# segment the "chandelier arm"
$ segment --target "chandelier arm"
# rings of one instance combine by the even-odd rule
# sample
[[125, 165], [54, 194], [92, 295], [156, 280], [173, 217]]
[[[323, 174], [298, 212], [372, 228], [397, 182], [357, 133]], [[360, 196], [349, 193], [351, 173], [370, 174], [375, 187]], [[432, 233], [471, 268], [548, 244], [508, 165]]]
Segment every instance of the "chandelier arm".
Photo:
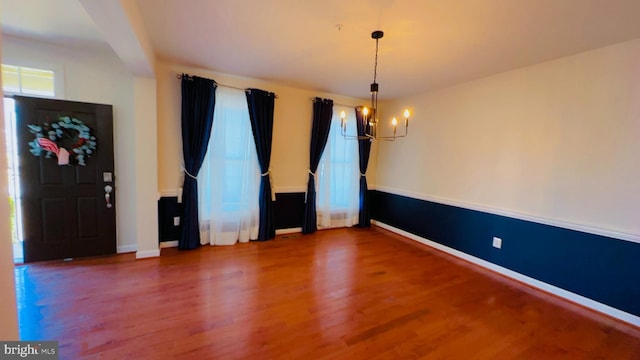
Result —
[[405, 129], [404, 134], [394, 136], [399, 138], [406, 137], [408, 134], [408, 126], [406, 126]]
[[372, 139], [382, 141], [393, 141], [397, 138], [402, 138], [407, 137], [408, 133], [408, 126], [406, 126], [405, 129], [404, 133], [399, 135], [395, 134], [392, 136], [378, 136], [372, 137]]
[[345, 127], [341, 127], [341, 135], [347, 140], [375, 140], [375, 138], [368, 134], [363, 135], [365, 136], [353, 135], [347, 134], [344, 128]]
[[344, 135], [344, 138], [347, 140], [376, 140], [375, 138], [368, 136], [362, 136], [348, 135]]
[[402, 138], [407, 137], [408, 133], [408, 127], [405, 127], [404, 134], [389, 136], [375, 136], [368, 134], [362, 136], [346, 134], [343, 127], [341, 130], [341, 134], [345, 139], [352, 140], [365, 140], [369, 139], [370, 140], [389, 141], [393, 141], [397, 138]]

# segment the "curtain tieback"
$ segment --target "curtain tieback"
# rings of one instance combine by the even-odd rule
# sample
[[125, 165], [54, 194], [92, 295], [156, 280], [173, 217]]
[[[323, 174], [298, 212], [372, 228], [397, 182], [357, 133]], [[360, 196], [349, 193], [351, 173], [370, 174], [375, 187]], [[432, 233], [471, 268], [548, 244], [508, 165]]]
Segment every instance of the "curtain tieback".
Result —
[[181, 165], [181, 168], [184, 173], [191, 178], [195, 180], [197, 180], [197, 177], [193, 175], [189, 172], [187, 170], [184, 166], [185, 165]]
[[[182, 164], [181, 166], [182, 170], [187, 176], [191, 178], [197, 182], [197, 177], [188, 172], [184, 166]], [[178, 203], [182, 203], [183, 199], [183, 187], [180, 187], [178, 193]]]
[[[319, 182], [315, 181], [316, 177], [316, 173], [312, 172], [309, 168], [308, 171], [308, 173], [314, 177], [315, 190], [317, 194], [319, 184], [317, 183]], [[305, 204], [307, 201], [307, 192], [305, 192]]]
[[271, 198], [273, 202], [274, 201], [276, 200], [273, 183], [270, 167], [265, 173], [261, 173], [261, 177], [263, 177], [268, 176], [269, 178], [271, 194]]
[[366, 177], [366, 174], [364, 173], [360, 173], [361, 177]]

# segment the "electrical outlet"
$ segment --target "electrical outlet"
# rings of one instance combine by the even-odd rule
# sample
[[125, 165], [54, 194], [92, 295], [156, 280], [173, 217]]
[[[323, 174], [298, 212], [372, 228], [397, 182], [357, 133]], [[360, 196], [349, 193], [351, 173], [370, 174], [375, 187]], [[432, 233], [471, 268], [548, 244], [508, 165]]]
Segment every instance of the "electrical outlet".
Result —
[[174, 226], [179, 226], [180, 224], [180, 218], [181, 217], [177, 216], [173, 218]]
[[493, 241], [492, 246], [495, 248], [501, 249], [502, 243], [502, 239], [498, 237], [493, 237]]

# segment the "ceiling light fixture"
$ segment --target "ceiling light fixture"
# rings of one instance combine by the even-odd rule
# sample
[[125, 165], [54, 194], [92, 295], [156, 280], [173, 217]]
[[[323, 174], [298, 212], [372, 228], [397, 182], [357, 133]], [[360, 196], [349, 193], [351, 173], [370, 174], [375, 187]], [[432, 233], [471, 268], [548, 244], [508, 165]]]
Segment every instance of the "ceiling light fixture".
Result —
[[394, 117], [391, 122], [393, 129], [393, 136], [378, 136], [378, 95], [379, 85], [376, 81], [377, 79], [378, 45], [379, 40], [384, 35], [383, 31], [377, 30], [372, 32], [371, 36], [376, 42], [375, 58], [373, 83], [370, 85], [371, 99], [371, 109], [364, 107], [360, 110], [362, 115], [362, 120], [364, 124], [364, 135], [350, 135], [346, 133], [346, 115], [343, 110], [340, 115], [341, 119], [341, 131], [345, 139], [356, 140], [376, 140], [393, 141], [397, 138], [407, 137], [408, 132], [408, 128], [410, 113], [407, 108], [403, 113], [405, 120], [404, 133], [400, 135], [397, 134], [397, 119]]

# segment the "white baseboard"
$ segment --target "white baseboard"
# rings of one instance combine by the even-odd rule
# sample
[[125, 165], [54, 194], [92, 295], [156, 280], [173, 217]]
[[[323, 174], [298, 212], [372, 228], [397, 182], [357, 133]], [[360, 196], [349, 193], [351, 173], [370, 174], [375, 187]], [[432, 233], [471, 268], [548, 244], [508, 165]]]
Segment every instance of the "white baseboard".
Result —
[[119, 254], [124, 253], [128, 253], [135, 252], [137, 249], [137, 245], [133, 244], [135, 245], [127, 245], [117, 246], [117, 253]]
[[[295, 233], [300, 233], [302, 230], [302, 228], [289, 228], [287, 229], [280, 229], [276, 230], [276, 235], [281, 235]], [[168, 241], [160, 242], [160, 248], [169, 248], [178, 247], [178, 242], [177, 240], [175, 241]]]
[[178, 247], [178, 240], [174, 240], [176, 241], [168, 241], [160, 242], [160, 248], [165, 248]]
[[158, 257], [160, 256], [160, 250], [158, 249], [154, 249], [156, 250], [138, 251], [136, 253], [136, 259], [141, 259], [145, 258]]
[[372, 224], [403, 236], [415, 241], [442, 251], [500, 274], [570, 301], [620, 320], [640, 328], [640, 317], [623, 311], [571, 292], [516, 272], [484, 260], [424, 238], [386, 224], [376, 221], [372, 221]]
[[295, 233], [300, 233], [302, 232], [302, 228], [300, 227], [296, 228], [278, 229], [276, 231], [276, 235], [281, 235]]

